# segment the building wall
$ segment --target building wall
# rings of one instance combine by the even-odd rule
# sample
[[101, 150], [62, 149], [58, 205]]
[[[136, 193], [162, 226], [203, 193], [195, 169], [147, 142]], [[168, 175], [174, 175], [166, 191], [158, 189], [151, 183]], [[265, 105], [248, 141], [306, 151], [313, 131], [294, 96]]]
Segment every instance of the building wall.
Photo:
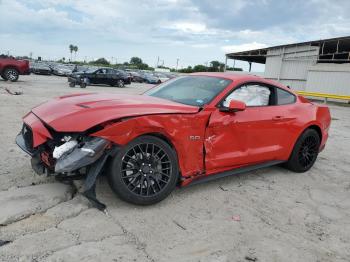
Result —
[[312, 66], [308, 69], [308, 74], [306, 86], [306, 91], [313, 92], [326, 93], [342, 95], [350, 95], [350, 64], [341, 64], [323, 63]]
[[307, 76], [309, 67], [316, 64], [317, 58], [319, 52], [319, 48], [307, 45], [298, 45], [289, 47], [281, 48], [277, 48], [268, 50], [267, 55], [265, 68], [265, 72], [264, 76], [269, 79], [277, 80], [278, 81], [285, 85], [287, 85], [296, 90], [305, 90], [306, 86]]

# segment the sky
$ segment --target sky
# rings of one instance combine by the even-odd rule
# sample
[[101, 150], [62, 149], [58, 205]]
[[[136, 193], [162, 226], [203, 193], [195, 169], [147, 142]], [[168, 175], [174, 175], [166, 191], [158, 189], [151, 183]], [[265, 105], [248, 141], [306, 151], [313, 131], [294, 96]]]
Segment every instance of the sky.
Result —
[[[179, 58], [179, 68], [197, 64], [206, 64], [213, 60], [225, 61], [225, 53], [261, 48], [269, 46], [350, 35], [350, 0], [296, 0], [292, 1], [274, 0], [92, 0], [0, 0], [0, 53], [9, 53], [16, 56], [33, 54], [33, 58], [40, 56], [46, 59], [59, 59], [63, 57], [70, 58], [69, 44], [78, 45], [77, 60], [91, 60], [103, 57], [114, 63], [129, 61], [132, 56], [138, 56], [151, 66], [155, 66], [159, 57], [160, 63], [174, 68]], [[253, 64], [253, 71], [262, 71], [264, 67], [258, 64]], [[237, 62], [236, 65], [248, 69], [248, 62]], [[233, 61], [229, 59], [229, 65], [232, 66]]]

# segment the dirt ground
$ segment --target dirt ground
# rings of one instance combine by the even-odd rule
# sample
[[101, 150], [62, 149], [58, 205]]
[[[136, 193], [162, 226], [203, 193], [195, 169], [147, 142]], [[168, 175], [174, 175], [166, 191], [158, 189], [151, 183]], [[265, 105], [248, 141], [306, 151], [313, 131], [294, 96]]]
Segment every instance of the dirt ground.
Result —
[[[69, 88], [65, 77], [29, 75], [21, 77], [17, 83], [0, 82], [0, 261], [221, 261], [350, 261], [350, 107], [331, 105], [332, 123], [328, 144], [310, 171], [303, 174], [292, 173], [280, 167], [272, 167], [207, 183], [176, 190], [164, 201], [154, 206], [140, 207], [124, 203], [115, 196], [103, 177], [97, 184], [98, 198], [108, 206], [108, 212], [104, 213], [92, 208], [88, 201], [69, 186], [58, 183], [53, 179], [35, 175], [31, 168], [28, 156], [15, 145], [14, 140], [21, 127], [21, 117], [34, 106], [56, 96], [78, 92], [140, 93], [151, 86], [142, 84], [133, 84], [125, 88], [90, 86], [85, 90]], [[22, 91], [24, 95], [14, 96], [5, 93], [4, 86], [13, 91]]]

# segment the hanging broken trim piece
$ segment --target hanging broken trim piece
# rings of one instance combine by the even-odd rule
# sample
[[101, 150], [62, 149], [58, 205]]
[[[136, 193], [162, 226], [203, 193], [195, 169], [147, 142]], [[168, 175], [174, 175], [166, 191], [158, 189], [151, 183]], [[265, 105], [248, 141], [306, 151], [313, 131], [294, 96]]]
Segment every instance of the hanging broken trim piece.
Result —
[[[83, 194], [89, 199], [96, 208], [103, 210], [107, 207], [96, 199], [95, 187], [96, 179], [101, 173], [103, 167], [109, 156], [115, 153], [118, 148], [116, 145], [112, 146], [111, 142], [102, 138], [85, 135], [73, 134], [58, 134], [50, 130], [53, 138], [47, 143], [41, 144], [34, 149], [33, 147], [43, 133], [43, 130], [34, 133], [25, 123], [20, 133], [16, 138], [16, 142], [21, 148], [32, 156], [32, 166], [35, 172], [40, 175], [45, 174], [57, 177], [58, 180], [62, 181], [86, 178]], [[26, 120], [35, 126], [39, 126], [39, 121], [34, 115], [29, 115]], [[46, 135], [50, 135], [48, 132]]]

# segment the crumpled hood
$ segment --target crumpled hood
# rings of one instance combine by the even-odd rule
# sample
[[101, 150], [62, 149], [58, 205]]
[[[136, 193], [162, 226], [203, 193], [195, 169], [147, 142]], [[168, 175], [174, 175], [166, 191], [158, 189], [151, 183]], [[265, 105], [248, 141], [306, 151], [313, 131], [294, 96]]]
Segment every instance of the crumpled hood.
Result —
[[143, 95], [107, 94], [88, 93], [84, 94], [75, 94], [56, 98], [40, 105], [32, 109], [33, 113], [44, 122], [58, 132], [82, 132], [99, 124], [110, 120], [114, 120], [122, 118], [154, 114], [172, 114], [181, 113], [179, 114], [196, 113], [200, 110], [198, 107], [186, 105], [159, 98]]

